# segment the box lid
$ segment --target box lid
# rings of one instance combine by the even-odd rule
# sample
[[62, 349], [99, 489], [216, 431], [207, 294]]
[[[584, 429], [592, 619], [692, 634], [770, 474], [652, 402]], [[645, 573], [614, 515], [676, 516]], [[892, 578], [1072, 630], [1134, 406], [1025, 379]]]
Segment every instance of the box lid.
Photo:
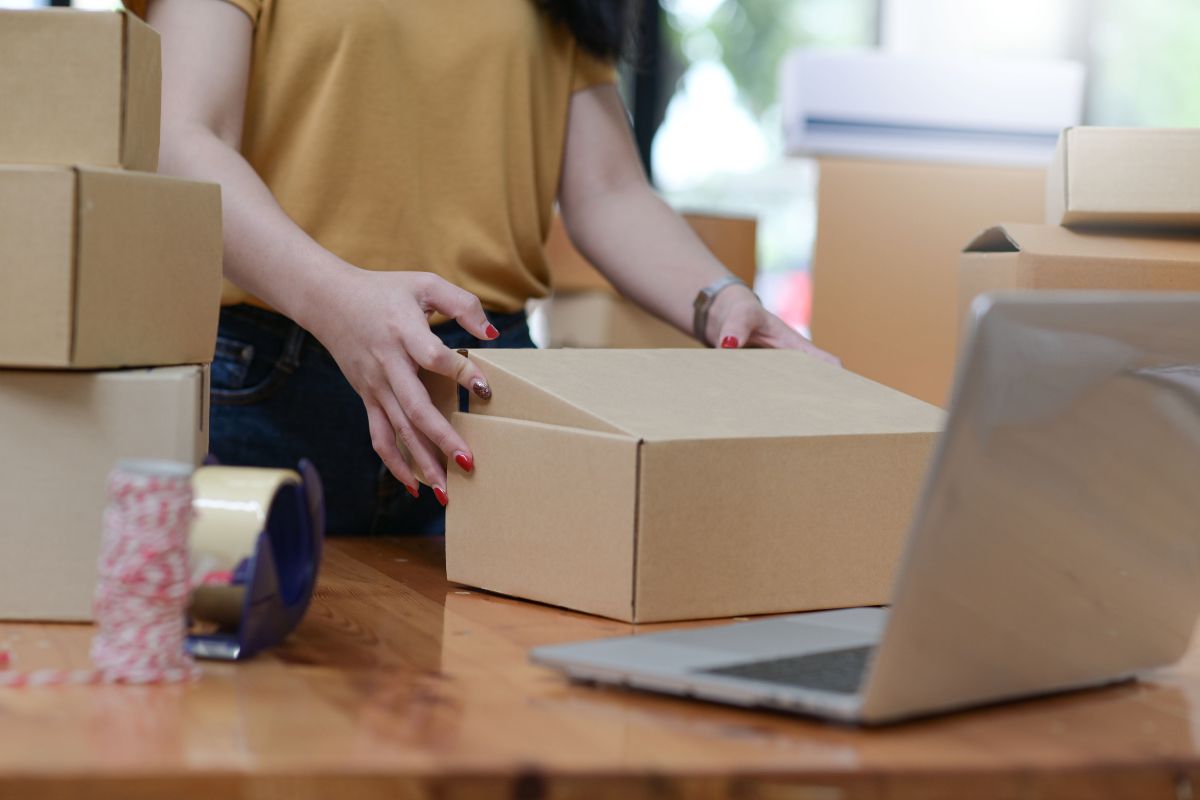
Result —
[[1200, 194], [1195, 190], [1200, 181], [1200, 129], [1176, 129], [1076, 127], [1063, 130], [1047, 179], [1046, 222], [1055, 225], [1172, 227], [1200, 228]]
[[944, 417], [940, 409], [797, 351], [759, 350], [475, 350], [469, 355], [482, 369], [493, 387], [493, 398], [485, 403], [472, 398], [471, 412], [627, 435], [647, 441], [913, 433], [940, 430]]
[[1075, 230], [1055, 225], [1007, 223], [989, 228], [978, 235], [963, 249], [965, 253], [1022, 253], [1043, 256], [1096, 258], [1111, 261], [1175, 261], [1200, 263], [1200, 237], [1164, 232], [1122, 232], [1121, 236], [1097, 231]]

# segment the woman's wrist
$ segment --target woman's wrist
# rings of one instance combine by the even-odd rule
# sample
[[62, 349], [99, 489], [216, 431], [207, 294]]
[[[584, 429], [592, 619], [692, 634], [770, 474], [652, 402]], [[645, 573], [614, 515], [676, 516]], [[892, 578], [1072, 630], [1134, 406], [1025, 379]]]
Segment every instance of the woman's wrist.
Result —
[[322, 258], [310, 264], [308, 268], [289, 278], [290, 289], [279, 310], [307, 330], [315, 334], [324, 327], [324, 322], [331, 313], [336, 313], [337, 301], [345, 291], [346, 280], [362, 270], [330, 253], [327, 258]]

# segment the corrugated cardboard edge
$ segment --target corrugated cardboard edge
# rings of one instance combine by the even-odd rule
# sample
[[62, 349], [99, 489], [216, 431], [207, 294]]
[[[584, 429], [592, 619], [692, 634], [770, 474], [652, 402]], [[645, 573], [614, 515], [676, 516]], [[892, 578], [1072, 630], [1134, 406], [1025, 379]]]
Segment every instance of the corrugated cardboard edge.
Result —
[[634, 474], [634, 502], [632, 508], [632, 561], [630, 595], [630, 611], [629, 620], [635, 624], [640, 622], [639, 614], [638, 589], [639, 566], [641, 559], [641, 531], [642, 485], [643, 460], [645, 449], [645, 441], [639, 439], [636, 446], [636, 454]]
[[[160, 38], [156, 31], [129, 11], [120, 10], [122, 21], [123, 53], [121, 94], [122, 104], [120, 119], [120, 162], [128, 169], [155, 173], [158, 169], [161, 121], [161, 49]], [[143, 71], [135, 71], [134, 65], [144, 62], [148, 65]], [[136, 135], [144, 131], [146, 139]]]
[[1052, 225], [1061, 225], [1066, 223], [1067, 210], [1070, 206], [1069, 189], [1069, 165], [1067, 157], [1069, 141], [1072, 136], [1073, 126], [1063, 130], [1056, 145], [1046, 176], [1045, 221]]
[[70, 166], [72, 193], [70, 206], [72, 215], [71, 234], [71, 295], [69, 300], [71, 311], [71, 329], [69, 333], [68, 364], [75, 364], [80, 326], [80, 313], [79, 290], [81, 250], [81, 229], [82, 215], [80, 206], [82, 197], [80, 169]]

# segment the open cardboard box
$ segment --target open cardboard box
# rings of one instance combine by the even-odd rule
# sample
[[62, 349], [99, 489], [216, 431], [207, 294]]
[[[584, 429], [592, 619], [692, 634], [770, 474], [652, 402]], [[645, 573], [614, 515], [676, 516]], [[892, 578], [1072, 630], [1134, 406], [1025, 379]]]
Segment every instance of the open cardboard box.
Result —
[[1200, 129], [1157, 129], [1075, 127], [1063, 130], [1047, 179], [1045, 222], [1054, 225], [1101, 227], [1168, 227], [1200, 229]]
[[206, 366], [183, 366], [166, 368], [92, 372], [0, 370], [0, 506], [4, 512], [4, 527], [0, 542], [0, 620], [90, 621], [102, 529], [102, 514], [107, 501], [106, 476], [118, 460], [126, 458], [166, 459], [198, 464], [206, 454], [208, 439], [208, 383]]
[[222, 230], [219, 186], [149, 174], [98, 168], [0, 165], [0, 340], [0, 365], [12, 367], [97, 368], [202, 363], [212, 361], [219, 312], [222, 268]]
[[45, 9], [0, 12], [0, 163], [87, 164], [153, 172], [158, 166], [160, 127], [161, 77], [160, 41], [157, 32], [131, 14]]
[[451, 580], [507, 594], [637, 623], [877, 604], [886, 602], [922, 477], [944, 415], [937, 408], [797, 352], [696, 350], [479, 350], [470, 353], [494, 389], [490, 402], [471, 397], [470, 413], [454, 413], [453, 423], [473, 449], [477, 465], [472, 475], [451, 469], [447, 515], [447, 573]]
[[1125, 232], [1120, 235], [1095, 231], [1072, 230], [1061, 226], [1029, 224], [1006, 224], [986, 229], [967, 245], [961, 257], [958, 309], [960, 325], [965, 324], [972, 300], [980, 294], [991, 291], [1037, 289], [1183, 291], [1200, 291], [1200, 237], [1162, 232]]

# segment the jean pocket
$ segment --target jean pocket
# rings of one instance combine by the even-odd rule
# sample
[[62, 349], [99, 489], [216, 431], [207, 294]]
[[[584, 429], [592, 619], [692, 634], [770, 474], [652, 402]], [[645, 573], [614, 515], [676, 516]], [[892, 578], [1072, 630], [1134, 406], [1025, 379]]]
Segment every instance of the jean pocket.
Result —
[[254, 358], [255, 349], [253, 345], [224, 337], [218, 336], [216, 344], [214, 359], [211, 368], [211, 383], [214, 390], [236, 391], [244, 389], [248, 373]]

